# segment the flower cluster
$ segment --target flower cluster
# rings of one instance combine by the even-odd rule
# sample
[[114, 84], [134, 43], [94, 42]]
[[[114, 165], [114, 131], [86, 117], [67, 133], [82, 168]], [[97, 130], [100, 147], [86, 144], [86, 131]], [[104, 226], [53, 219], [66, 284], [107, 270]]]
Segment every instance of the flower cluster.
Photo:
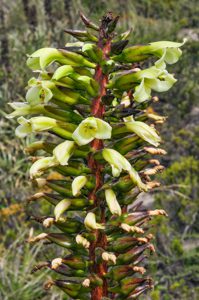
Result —
[[25, 151], [34, 155], [29, 177], [38, 184], [40, 191], [29, 198], [30, 205], [39, 200], [47, 201], [53, 209], [50, 215], [43, 217], [35, 216], [33, 208], [31, 218], [43, 225], [46, 232], [28, 239], [31, 243], [46, 240], [65, 248], [67, 252], [65, 257], [54, 258], [35, 267], [34, 271], [47, 267], [63, 277], [49, 281], [44, 287], [48, 288], [53, 285], [61, 289], [72, 299], [93, 299], [98, 300], [107, 299], [137, 299], [139, 295], [153, 287], [152, 279], [145, 275], [145, 252], [154, 253], [154, 248], [151, 243], [152, 235], [148, 231], [150, 227], [150, 219], [158, 215], [167, 215], [163, 210], [147, 210], [134, 203], [138, 195], [159, 186], [152, 176], [163, 169], [156, 155], [166, 154], [164, 150], [158, 147], [161, 143], [161, 139], [156, 128], [156, 124], [163, 123], [166, 118], [155, 113], [150, 113], [148, 108], [155, 98], [153, 92], [163, 92], [169, 90], [177, 80], [166, 69], [167, 64], [175, 64], [180, 57], [182, 43], [164, 41], [128, 47], [128, 32], [120, 35], [112, 34], [119, 19], [110, 13], [103, 17], [100, 27], [81, 15], [87, 30], [66, 30], [66, 32], [77, 38], [80, 42], [67, 44], [61, 49], [43, 48], [28, 56], [27, 64], [37, 76], [29, 80], [26, 101], [10, 103], [14, 111], [8, 115], [9, 119], [17, 116], [19, 125], [16, 129], [16, 135], [21, 139], [33, 133], [38, 135], [39, 141], [30, 144]]

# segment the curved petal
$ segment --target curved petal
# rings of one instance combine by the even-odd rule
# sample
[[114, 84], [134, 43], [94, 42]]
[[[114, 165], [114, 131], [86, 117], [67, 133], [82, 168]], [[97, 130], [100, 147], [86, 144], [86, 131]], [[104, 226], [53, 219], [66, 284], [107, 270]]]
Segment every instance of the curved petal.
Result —
[[32, 117], [29, 121], [31, 124], [33, 133], [34, 132], [38, 132], [50, 129], [56, 126], [57, 126], [57, 121], [54, 119], [49, 117], [39, 116], [37, 117]]
[[140, 84], [141, 85], [136, 86], [135, 91], [133, 94], [135, 101], [140, 102], [142, 102], [151, 98], [151, 88], [145, 84], [145, 80], [147, 80], [143, 78]]
[[116, 196], [113, 190], [111, 189], [106, 189], [105, 191], [105, 195], [106, 201], [110, 211], [111, 211], [112, 214], [115, 214], [120, 216], [122, 213], [121, 207], [120, 206], [116, 198]]
[[54, 148], [53, 153], [53, 154], [58, 162], [62, 165], [68, 165], [68, 161], [72, 154], [73, 154], [75, 143], [72, 141], [65, 141]]
[[98, 139], [110, 139], [111, 137], [112, 127], [106, 122], [98, 118], [96, 118], [97, 126], [97, 130], [95, 136]]
[[177, 81], [172, 74], [168, 74], [161, 76], [163, 78], [159, 79], [146, 79], [146, 83], [151, 89], [156, 91], [159, 92], [164, 92], [169, 90], [174, 84]]
[[132, 167], [129, 173], [131, 180], [138, 186], [140, 190], [145, 191], [147, 191], [147, 185], [143, 183], [137, 171]]
[[149, 44], [150, 46], [150, 50], [154, 51], [165, 48], [178, 48], [182, 46], [186, 41], [186, 39], [184, 39], [182, 43], [169, 41], [163, 41], [153, 42]]
[[123, 156], [117, 151], [113, 149], [104, 148], [102, 152], [103, 157], [112, 167], [112, 172], [113, 176], [117, 175], [121, 173], [122, 169], [128, 171], [130, 171], [131, 167], [131, 165], [125, 157]]
[[24, 138], [25, 137], [32, 132], [31, 126], [30, 124], [27, 124], [23, 125], [19, 125], [15, 130], [15, 135], [20, 138]]
[[85, 227], [90, 230], [103, 229], [105, 228], [104, 225], [100, 224], [96, 222], [96, 217], [94, 213], [93, 212], [89, 212], [85, 218], [84, 221]]
[[156, 131], [153, 127], [151, 127], [143, 122], [137, 121], [133, 121], [129, 122], [125, 122], [126, 127], [131, 131], [135, 133], [137, 135], [142, 139], [153, 145], [157, 147], [159, 144], [161, 140]]
[[71, 203], [72, 202], [68, 199], [64, 199], [62, 200], [55, 206], [54, 210], [55, 220], [58, 221], [62, 214], [70, 207]]
[[97, 129], [97, 125], [96, 118], [92, 117], [89, 117], [81, 122], [74, 132], [73, 131], [72, 137], [78, 145], [83, 145], [87, 144], [92, 141], [95, 137], [95, 136]]
[[85, 185], [87, 181], [87, 180], [86, 176], [79, 176], [75, 178], [72, 183], [72, 192], [73, 196], [75, 196], [79, 195], [81, 190]]
[[40, 176], [43, 172], [45, 170], [51, 167], [58, 165], [58, 162], [56, 158], [54, 157], [45, 157], [43, 158], [42, 158], [33, 163], [33, 164], [30, 169], [30, 177], [32, 178]]
[[65, 65], [63, 66], [62, 66], [56, 69], [52, 78], [53, 80], [57, 80], [57, 81], [62, 78], [72, 74], [74, 73], [74, 69], [71, 67], [73, 66]]
[[31, 86], [27, 92], [26, 95], [26, 99], [29, 104], [33, 106], [41, 103], [42, 101], [41, 93], [42, 91], [42, 86], [40, 85], [34, 85], [36, 86]]

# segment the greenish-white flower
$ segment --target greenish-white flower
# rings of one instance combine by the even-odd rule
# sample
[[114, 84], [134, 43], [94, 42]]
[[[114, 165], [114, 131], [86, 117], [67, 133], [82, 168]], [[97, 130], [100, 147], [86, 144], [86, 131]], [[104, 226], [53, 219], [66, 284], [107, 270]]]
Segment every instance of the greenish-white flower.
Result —
[[52, 167], [58, 165], [59, 163], [55, 157], [45, 157], [43, 158], [42, 158], [33, 163], [33, 164], [30, 169], [30, 176], [31, 178], [38, 177], [47, 169]]
[[62, 200], [55, 206], [54, 210], [55, 220], [58, 221], [63, 213], [70, 207], [71, 203], [72, 202], [68, 199], [64, 199]]
[[147, 189], [146, 185], [143, 183], [138, 173], [131, 165], [127, 159], [117, 151], [113, 149], [104, 148], [102, 152], [103, 157], [110, 165], [112, 169], [112, 174], [114, 177], [118, 177], [122, 171], [123, 170], [128, 172], [130, 177], [135, 184], [142, 190], [146, 191]]
[[110, 211], [113, 214], [115, 214], [120, 216], [122, 212], [121, 208], [118, 202], [115, 194], [113, 190], [111, 189], [106, 189], [105, 192], [105, 198]]
[[81, 244], [84, 248], [88, 249], [90, 245], [90, 243], [87, 239], [82, 236], [83, 235], [78, 234], [75, 239], [77, 244]]
[[172, 64], [176, 63], [179, 59], [182, 53], [182, 50], [180, 49], [181, 45], [182, 47], [186, 41], [186, 39], [184, 39], [182, 43], [167, 41], [162, 41], [150, 43], [148, 47], [149, 51], [153, 52], [151, 53], [161, 58], [155, 63], [155, 64], [157, 68], [165, 69], [166, 67], [166, 63], [168, 64]]
[[134, 120], [132, 116], [130, 117], [124, 118], [125, 124], [125, 125], [127, 128], [129, 130], [133, 132], [137, 135], [142, 139], [153, 145], [157, 147], [159, 144], [161, 140], [160, 136], [156, 133], [156, 130], [152, 127], [143, 122], [137, 121]]
[[[139, 71], [143, 73], [142, 74], [138, 74], [139, 79], [141, 79], [141, 83], [135, 87], [135, 91], [133, 94], [135, 101], [140, 102], [142, 102], [151, 98], [151, 91], [153, 90], [159, 92], [164, 92], [169, 90], [177, 80], [176, 80], [172, 74], [170, 74], [165, 70], [161, 70], [155, 69], [159, 71], [156, 73], [157, 77], [153, 77], [153, 73], [152, 72], [150, 77], [149, 73], [147, 74], [143, 72], [145, 71]], [[154, 69], [154, 67], [153, 66], [150, 70]]]
[[95, 68], [95, 64], [90, 62], [81, 55], [76, 53], [63, 50], [59, 50], [54, 48], [42, 48], [36, 51], [28, 57], [27, 64], [32, 70], [37, 70], [41, 69], [43, 70], [48, 66], [54, 62], [58, 62], [62, 65], [81, 66], [89, 67], [91, 68]]
[[49, 157], [45, 157], [40, 159], [33, 163], [33, 164], [30, 169], [30, 176], [31, 178], [35, 177], [39, 177], [45, 170], [51, 167], [56, 166], [60, 164], [63, 165], [67, 165], [69, 159], [73, 153], [75, 147], [75, 143], [72, 141], [65, 141], [54, 148], [53, 152], [53, 156]]
[[57, 126], [57, 122], [55, 119], [47, 117], [41, 116], [37, 116], [39, 117], [32, 117], [32, 118], [28, 120], [23, 117], [19, 117], [17, 120], [20, 125], [16, 128], [15, 132], [16, 136], [20, 137], [21, 138], [25, 137], [29, 134], [33, 132], [39, 132], [50, 129]]
[[36, 105], [32, 107], [30, 104], [23, 102], [11, 102], [13, 103], [8, 103], [14, 110], [13, 112], [7, 115], [7, 118], [13, 118], [19, 116], [23, 116], [31, 114], [35, 114], [44, 112], [44, 108], [43, 105]]
[[93, 117], [89, 117], [87, 118], [81, 122], [74, 132], [72, 136], [75, 142], [79, 145], [84, 145], [89, 143], [94, 139], [109, 139], [111, 138], [111, 134], [112, 128], [108, 123], [98, 118]]
[[85, 185], [87, 181], [87, 180], [86, 176], [85, 176], [81, 175], [83, 176], [79, 176], [74, 179], [72, 183], [72, 192], [73, 196], [78, 196], [81, 192], [81, 190]]
[[128, 62], [128, 63], [137, 61], [144, 60], [152, 56], [152, 55], [160, 58], [159, 62], [157, 62], [157, 66], [160, 68], [165, 68], [165, 63], [172, 64], [176, 63], [179, 59], [182, 53], [180, 47], [183, 46], [186, 41], [186, 39], [184, 39], [182, 43], [173, 42], [169, 41], [162, 41], [150, 43], [146, 45], [134, 46], [124, 49], [121, 54], [114, 56], [113, 59], [117, 61]]
[[68, 161], [71, 156], [72, 155], [75, 148], [75, 143], [72, 141], [68, 141], [68, 140], [60, 144], [54, 148], [53, 153], [54, 156], [61, 165], [68, 165]]
[[105, 227], [105, 226], [96, 222], [96, 217], [94, 213], [93, 212], [89, 212], [86, 217], [85, 216], [84, 223], [85, 227], [89, 230], [104, 229]]
[[[30, 88], [28, 90], [26, 94], [26, 99], [28, 103], [32, 106], [33, 106], [37, 105], [41, 103], [48, 103], [53, 96], [51, 89], [55, 88], [55, 84], [49, 81], [36, 81], [35, 83], [34, 78], [30, 80], [29, 83]], [[33, 83], [34, 81], [34, 85]]]

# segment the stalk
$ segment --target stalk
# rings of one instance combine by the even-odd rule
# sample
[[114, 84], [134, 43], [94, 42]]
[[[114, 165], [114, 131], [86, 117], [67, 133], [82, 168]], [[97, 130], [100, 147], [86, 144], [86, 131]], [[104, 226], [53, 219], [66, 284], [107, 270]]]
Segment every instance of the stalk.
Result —
[[[29, 56], [27, 64], [32, 70], [40, 70], [38, 78], [31, 78], [26, 96], [27, 103], [15, 102], [9, 105], [16, 110], [7, 117], [11, 118], [18, 116], [19, 125], [16, 129], [16, 136], [23, 138], [32, 133], [40, 134], [40, 140], [29, 145], [25, 150], [32, 158], [33, 164], [30, 169], [30, 177], [38, 186], [39, 190], [26, 201], [32, 208], [28, 211], [35, 212], [33, 206], [41, 201], [46, 201], [51, 208], [49, 215], [41, 217], [30, 213], [29, 219], [36, 221], [43, 227], [44, 232], [27, 240], [31, 243], [44, 241], [43, 245], [50, 244], [64, 248], [66, 252], [64, 257], [52, 258], [35, 266], [33, 272], [48, 268], [61, 277], [48, 281], [45, 285], [46, 290], [53, 286], [62, 290], [72, 299], [108, 300], [113, 299], [136, 299], [142, 294], [153, 288], [152, 278], [144, 275], [146, 268], [145, 259], [156, 250], [151, 242], [153, 236], [150, 232], [150, 220], [157, 216], [168, 216], [164, 210], [147, 210], [139, 204], [134, 205], [137, 196], [143, 192], [147, 192], [161, 185], [154, 180], [154, 175], [164, 169], [156, 156], [167, 154], [163, 149], [157, 147], [161, 144], [161, 139], [154, 125], [163, 123], [166, 118], [150, 112], [149, 108], [153, 100], [153, 92], [162, 92], [170, 89], [176, 80], [166, 69], [166, 65], [175, 63], [180, 57], [182, 43], [168, 42], [164, 41], [145, 45], [136, 45], [127, 48], [129, 32], [117, 36], [115, 30], [119, 17], [114, 17], [112, 13], [107, 13], [102, 19], [99, 26], [92, 22], [81, 13], [81, 19], [86, 27], [85, 31], [69, 30], [64, 31], [82, 42], [74, 45], [68, 44], [63, 49], [47, 48], [40, 49]], [[136, 67], [138, 62], [144, 62], [151, 58], [155, 59], [153, 66], [142, 70]], [[51, 63], [54, 67], [54, 73], [52, 73]]]

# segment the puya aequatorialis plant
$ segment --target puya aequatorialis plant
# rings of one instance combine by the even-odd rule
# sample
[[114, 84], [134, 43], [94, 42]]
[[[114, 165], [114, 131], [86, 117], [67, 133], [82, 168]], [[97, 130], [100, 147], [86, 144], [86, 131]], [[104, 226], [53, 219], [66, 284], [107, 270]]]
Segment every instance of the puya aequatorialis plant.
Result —
[[[82, 31], [76, 30], [65, 30], [79, 41], [74, 43], [68, 43], [62, 48], [41, 48], [28, 57], [27, 64], [37, 75], [29, 80], [25, 103], [15, 102], [10, 104], [14, 110], [8, 117], [17, 117], [19, 125], [16, 129], [16, 135], [21, 138], [33, 133], [39, 134], [39, 141], [28, 146], [26, 150], [33, 158], [33, 163], [30, 169], [30, 177], [42, 190], [29, 198], [29, 203], [46, 200], [52, 208], [51, 215], [40, 217], [32, 215], [32, 218], [43, 225], [45, 232], [30, 238], [29, 242], [33, 243], [45, 240], [49, 243], [53, 243], [66, 249], [63, 257], [53, 258], [36, 266], [33, 271], [48, 268], [61, 275], [61, 278], [48, 281], [44, 287], [48, 288], [55, 285], [66, 293], [70, 299], [108, 299], [137, 299], [140, 295], [153, 287], [152, 279], [145, 274], [145, 258], [155, 250], [151, 241], [153, 236], [150, 232], [150, 221], [154, 216], [167, 214], [162, 210], [147, 210], [134, 203], [140, 193], [149, 191], [160, 185], [153, 176], [164, 168], [156, 157], [167, 153], [159, 147], [161, 139], [155, 127], [159, 123], [163, 123], [165, 119], [150, 109], [151, 102], [155, 105], [158, 99], [152, 92], [164, 92], [170, 89], [177, 80], [166, 70], [166, 66], [176, 63], [181, 55], [181, 43], [163, 41], [127, 47], [130, 31], [118, 35], [114, 32], [119, 18], [109, 13], [103, 17], [99, 26], [95, 24], [81, 14], [81, 18], [86, 28]], [[47, 175], [53, 170], [57, 174], [55, 179]], [[43, 132], [47, 132], [46, 139], [41, 140]], [[26, 115], [31, 115], [27, 120]]]

